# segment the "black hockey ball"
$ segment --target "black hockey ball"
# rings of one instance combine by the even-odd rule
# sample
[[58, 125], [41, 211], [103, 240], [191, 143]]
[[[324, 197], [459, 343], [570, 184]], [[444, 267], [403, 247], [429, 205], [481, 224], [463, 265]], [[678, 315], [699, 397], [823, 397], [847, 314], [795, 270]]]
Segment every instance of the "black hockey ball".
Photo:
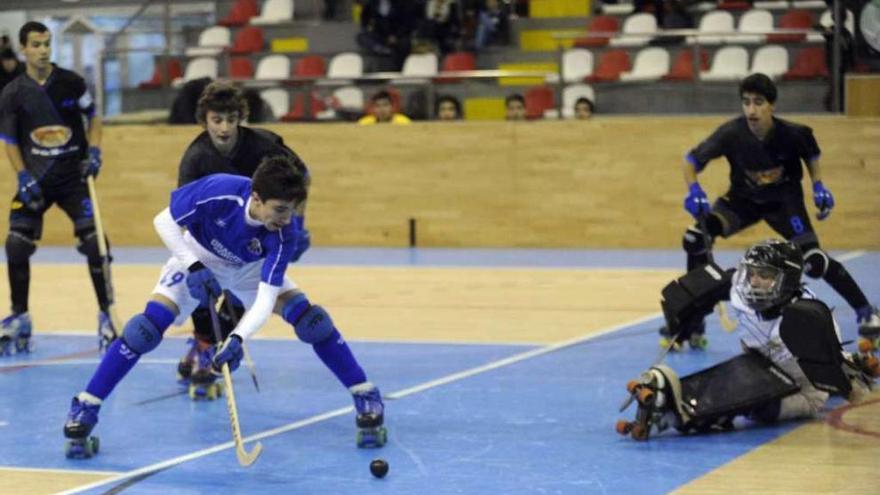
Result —
[[379, 478], [385, 477], [389, 469], [389, 465], [384, 459], [378, 458], [373, 460], [370, 464], [370, 471], [374, 477]]

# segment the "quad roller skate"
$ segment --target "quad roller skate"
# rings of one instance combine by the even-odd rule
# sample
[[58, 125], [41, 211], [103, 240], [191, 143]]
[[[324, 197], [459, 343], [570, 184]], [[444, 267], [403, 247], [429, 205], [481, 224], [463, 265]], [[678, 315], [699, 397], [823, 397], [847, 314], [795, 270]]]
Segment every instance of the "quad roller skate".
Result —
[[99, 449], [99, 438], [89, 435], [98, 421], [98, 413], [101, 405], [82, 400], [78, 397], [74, 397], [71, 404], [71, 408], [63, 428], [64, 434], [67, 439], [65, 446], [65, 454], [68, 459], [87, 459], [97, 454]]
[[12, 314], [0, 321], [0, 356], [16, 353], [29, 353], [32, 349], [30, 340], [32, 333], [32, 325], [30, 317], [28, 313]]
[[105, 353], [110, 344], [117, 339], [118, 335], [112, 321], [110, 315], [106, 312], [100, 311], [98, 315], [98, 326], [97, 331], [99, 351], [101, 354]]
[[672, 335], [667, 326], [662, 326], [659, 330], [661, 338], [659, 342], [660, 347], [675, 352], [683, 350], [685, 341], [692, 350], [703, 350], [707, 348], [708, 344], [708, 340], [705, 335], [705, 323], [701, 322], [692, 328], [685, 328], [677, 335]]
[[866, 360], [873, 356], [876, 361], [874, 354], [880, 350], [880, 316], [876, 308], [868, 306], [857, 311], [857, 320], [859, 324], [858, 330], [859, 336], [859, 342], [858, 344], [859, 352]]
[[381, 447], [387, 442], [387, 429], [383, 426], [384, 420], [384, 406], [379, 389], [369, 382], [353, 387], [352, 393], [357, 413], [356, 422], [358, 429], [356, 444], [360, 448], [376, 448]]
[[629, 435], [636, 440], [643, 441], [649, 438], [653, 430], [658, 433], [672, 426], [677, 426], [680, 422], [676, 413], [678, 399], [681, 395], [680, 383], [676, 373], [665, 365], [658, 365], [641, 374], [638, 379], [630, 381], [627, 385], [627, 389], [637, 404], [636, 416], [634, 421], [618, 420], [615, 429], [620, 435]]
[[201, 341], [197, 341], [195, 345], [198, 348], [196, 352], [197, 356], [194, 362], [196, 366], [192, 372], [190, 379], [188, 391], [189, 395], [192, 400], [214, 400], [222, 396], [223, 390], [221, 382], [217, 381], [218, 377], [212, 370], [212, 361], [215, 351], [214, 346], [206, 342]]

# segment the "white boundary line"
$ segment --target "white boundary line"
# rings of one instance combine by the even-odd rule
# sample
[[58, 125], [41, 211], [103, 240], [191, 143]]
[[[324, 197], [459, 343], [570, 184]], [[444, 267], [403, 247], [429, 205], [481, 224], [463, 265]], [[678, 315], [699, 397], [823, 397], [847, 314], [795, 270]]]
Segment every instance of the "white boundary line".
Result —
[[[98, 364], [102, 360], [98, 358], [92, 358], [88, 359], [70, 359], [38, 360], [4, 363], [0, 364], [0, 370], [12, 368], [25, 368], [41, 366], [60, 366], [69, 365]], [[138, 362], [148, 364], [177, 364], [179, 359], [143, 359]]]
[[[576, 338], [521, 353], [493, 362], [466, 370], [386, 395], [388, 399], [397, 399], [440, 386], [529, 359], [561, 350], [605, 335], [622, 329], [656, 319], [662, 314], [658, 312]], [[102, 486], [161, 470], [234, 447], [234, 442], [228, 442], [122, 473], [112, 477], [58, 493], [57, 495], [73, 495]], [[353, 407], [349, 406], [330, 411], [272, 429], [243, 438], [246, 443], [277, 435], [353, 412]]]
[[104, 475], [118, 475], [119, 471], [82, 470], [65, 469], [43, 468], [11, 467], [13, 466], [0, 466], [0, 472], [6, 471], [11, 472], [19, 472], [40, 473], [54, 474], [56, 473], [67, 474]]

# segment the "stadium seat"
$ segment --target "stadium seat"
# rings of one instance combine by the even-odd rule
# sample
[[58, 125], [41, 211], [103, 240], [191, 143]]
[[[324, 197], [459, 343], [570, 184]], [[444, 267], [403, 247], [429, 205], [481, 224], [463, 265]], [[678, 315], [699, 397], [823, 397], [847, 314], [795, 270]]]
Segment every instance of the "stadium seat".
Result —
[[732, 14], [726, 11], [716, 10], [704, 14], [700, 19], [698, 27], [699, 36], [695, 37], [688, 37], [687, 44], [713, 45], [724, 42], [725, 36], [719, 35], [709, 35], [703, 36], [702, 33], [734, 32], [734, 19]]
[[216, 59], [207, 57], [201, 57], [190, 60], [187, 64], [183, 76], [174, 80], [173, 83], [176, 87], [186, 82], [201, 78], [208, 77], [212, 79], [216, 79], [218, 75], [218, 63]]
[[783, 75], [783, 80], [804, 80], [829, 77], [829, 72], [826, 60], [826, 56], [824, 47], [807, 47], [798, 52], [794, 59], [790, 70]]
[[258, 62], [254, 77], [255, 80], [284, 80], [289, 78], [291, 73], [290, 62], [289, 58], [285, 55], [277, 54], [272, 54], [264, 57]]
[[296, 94], [293, 102], [288, 112], [279, 119], [284, 122], [293, 122], [307, 120], [313, 120], [317, 119], [319, 115], [327, 110], [326, 105], [321, 97], [316, 91], [311, 91], [311, 106], [309, 115], [307, 116], [305, 110], [305, 102], [307, 95], [302, 93]]
[[262, 51], [264, 46], [263, 30], [250, 26], [246, 26], [238, 31], [234, 38], [233, 45], [229, 50], [230, 54], [243, 55]]
[[608, 42], [612, 46], [641, 46], [647, 44], [657, 30], [656, 18], [653, 14], [645, 13], [636, 13], [626, 18], [621, 32], [628, 35], [633, 34], [644, 34], [647, 36], [615, 37]]
[[[138, 85], [138, 89], [155, 89], [162, 86], [162, 65], [158, 62], [154, 68], [154, 72], [149, 80], [142, 82]], [[183, 70], [181, 62], [176, 59], [169, 59], [166, 64], [168, 72], [168, 81], [169, 83], [183, 76]]]
[[773, 79], [777, 79], [788, 71], [788, 65], [789, 61], [788, 52], [784, 47], [777, 45], [766, 45], [757, 49], [753, 54], [751, 66], [749, 73], [762, 73]]
[[[474, 54], [470, 52], [455, 52], [449, 54], [443, 59], [440, 73], [452, 71], [469, 71], [476, 70], [476, 59]], [[439, 77], [441, 78], [435, 78], [435, 82], [446, 83], [458, 82], [462, 80], [461, 78]]]
[[[686, 48], [678, 53], [675, 58], [669, 72], [661, 79], [671, 81], [691, 81], [695, 79], [694, 62], [693, 57], [695, 52], [690, 48]], [[699, 67], [700, 71], [709, 71], [709, 60], [708, 53], [705, 49], [700, 49], [700, 56]]]
[[281, 88], [273, 88], [260, 91], [260, 96], [269, 106], [275, 119], [280, 120], [282, 116], [288, 113], [290, 106], [288, 90]]
[[594, 88], [586, 84], [572, 84], [565, 87], [563, 90], [562, 98], [563, 102], [562, 113], [563, 118], [573, 118], [574, 114], [574, 106], [576, 101], [582, 97], [586, 97], [595, 104], [596, 101]]
[[574, 48], [564, 51], [562, 58], [562, 73], [563, 81], [567, 83], [584, 82], [585, 78], [592, 75], [593, 71], [594, 61], [592, 52], [583, 48]]
[[746, 49], [740, 46], [725, 46], [717, 51], [713, 58], [709, 71], [700, 73], [701, 80], [708, 81], [733, 81], [742, 79], [748, 75], [748, 53]]
[[233, 27], [243, 26], [247, 24], [251, 18], [257, 15], [259, 10], [257, 0], [237, 0], [236, 2], [231, 8], [227, 16], [220, 20], [217, 24], [222, 26]]
[[797, 9], [820, 9], [824, 8], [828, 5], [825, 0], [792, 0], [791, 7]]
[[631, 70], [629, 55], [625, 50], [611, 50], [605, 52], [600, 56], [593, 74], [585, 80], [592, 82], [610, 82], [619, 81], [621, 73]]
[[766, 33], [773, 30], [773, 16], [769, 11], [761, 9], [752, 9], [745, 12], [740, 18], [736, 35], [726, 38], [726, 42], [731, 43], [762, 43], [766, 38]]
[[229, 67], [229, 77], [233, 79], [252, 79], [254, 75], [254, 68], [252, 63], [248, 57], [231, 57]]
[[330, 60], [327, 72], [327, 78], [353, 78], [360, 77], [363, 73], [363, 59], [358, 53], [350, 52], [344, 52], [336, 55]]
[[326, 70], [326, 63], [323, 57], [315, 55], [310, 55], [297, 60], [294, 66], [293, 75], [296, 77], [324, 77]]
[[[803, 10], [792, 10], [787, 12], [780, 17], [778, 29], [799, 29], [803, 30], [812, 29], [814, 22], [814, 17], [810, 12]], [[773, 43], [790, 42], [803, 42], [806, 38], [806, 34], [772, 34], [767, 36], [767, 42]]]
[[406, 76], [433, 76], [437, 74], [438, 70], [438, 60], [436, 54], [430, 52], [421, 54], [412, 54], [408, 55], [404, 62], [401, 73]]
[[786, 10], [790, 8], [790, 3], [786, 0], [758, 0], [753, 3], [753, 8], [769, 10]]
[[364, 98], [363, 91], [359, 88], [355, 86], [344, 86], [333, 91], [333, 98], [338, 101], [340, 108], [361, 111], [364, 107]]
[[666, 49], [659, 47], [649, 47], [641, 49], [637, 54], [631, 71], [622, 72], [620, 75], [620, 81], [643, 81], [658, 80], [669, 72], [670, 60], [670, 56]]
[[185, 54], [190, 57], [199, 56], [214, 56], [219, 54], [222, 50], [230, 45], [231, 39], [230, 31], [227, 27], [221, 26], [213, 26], [206, 29], [200, 33], [197, 46], [186, 49]]
[[717, 8], [723, 10], [729, 10], [727, 11], [736, 10], [748, 10], [752, 8], [751, 1], [749, 0], [721, 0], [718, 4]]
[[278, 24], [292, 21], [294, 14], [294, 0], [266, 0], [259, 15], [250, 19], [251, 25], [263, 25]]
[[552, 110], [555, 106], [555, 93], [553, 88], [549, 86], [537, 86], [528, 89], [524, 95], [526, 114], [526, 119], [538, 119], [543, 118], [546, 110]]
[[591, 18], [586, 27], [587, 32], [591, 34], [596, 34], [607, 33], [607, 36], [597, 37], [589, 37], [579, 38], [574, 41], [574, 46], [579, 47], [593, 47], [604, 46], [608, 44], [610, 39], [620, 30], [620, 24], [618, 18], [610, 15], [599, 15]]

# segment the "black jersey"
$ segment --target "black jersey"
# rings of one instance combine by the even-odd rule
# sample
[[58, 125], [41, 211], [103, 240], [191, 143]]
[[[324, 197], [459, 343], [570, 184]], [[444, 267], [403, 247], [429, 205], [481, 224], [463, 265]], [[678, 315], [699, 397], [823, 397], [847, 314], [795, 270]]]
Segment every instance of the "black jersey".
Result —
[[19, 147], [26, 169], [41, 181], [51, 178], [64, 177], [72, 173], [79, 173], [79, 162], [87, 156], [88, 148], [85, 119], [95, 115], [95, 105], [83, 79], [75, 73], [53, 65], [53, 71], [42, 86], [24, 72], [5, 86], [0, 97], [0, 140]]
[[821, 153], [811, 128], [773, 117], [774, 125], [768, 136], [761, 142], [751, 131], [745, 117], [739, 117], [720, 126], [712, 135], [688, 153], [687, 159], [700, 171], [713, 159], [723, 156], [729, 161], [730, 170], [731, 193], [759, 200], [773, 199], [779, 192], [781, 188], [801, 190], [800, 182], [803, 176], [803, 161], [808, 163], [818, 158]]
[[190, 145], [184, 154], [180, 164], [178, 182], [179, 187], [211, 174], [222, 173], [251, 177], [262, 159], [268, 156], [282, 155], [296, 156], [294, 152], [287, 147], [280, 136], [270, 131], [240, 126], [237, 141], [231, 153], [227, 156], [222, 155], [213, 144], [207, 131], [202, 132]]

